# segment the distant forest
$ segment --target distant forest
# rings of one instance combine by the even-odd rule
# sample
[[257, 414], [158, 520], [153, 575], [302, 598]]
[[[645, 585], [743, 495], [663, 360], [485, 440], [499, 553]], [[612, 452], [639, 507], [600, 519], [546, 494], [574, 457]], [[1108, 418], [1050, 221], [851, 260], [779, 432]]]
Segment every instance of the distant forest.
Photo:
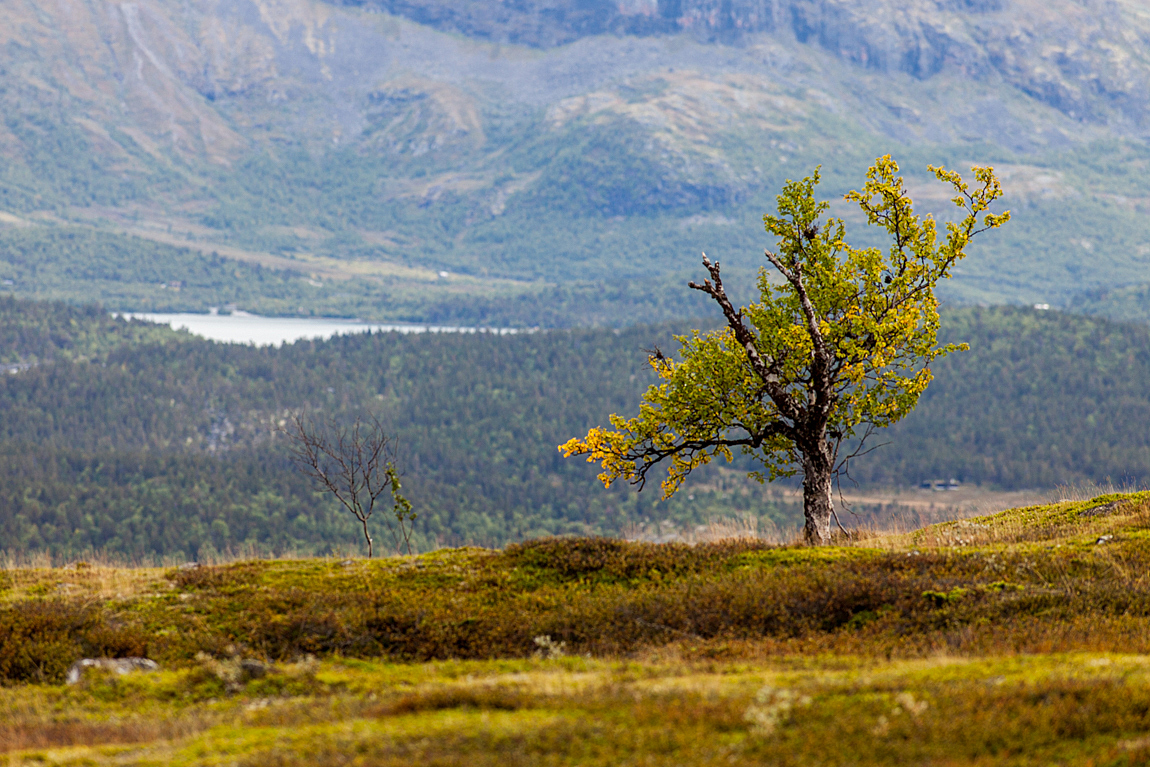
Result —
[[[799, 512], [751, 484], [727, 488], [708, 470], [671, 502], [657, 503], [657, 491], [603, 490], [593, 465], [561, 458], [555, 445], [618, 412], [629, 413], [652, 378], [644, 350], [656, 344], [667, 350], [687, 323], [608, 330], [559, 330], [510, 336], [442, 334], [362, 334], [268, 348], [216, 344], [144, 323], [116, 320], [100, 309], [0, 297], [0, 362], [13, 373], [0, 375], [0, 550], [50, 550], [64, 555], [98, 548], [130, 556], [152, 554], [193, 557], [246, 544], [273, 551], [326, 551], [355, 546], [356, 534], [348, 520], [292, 470], [276, 427], [293, 410], [346, 423], [358, 414], [377, 414], [398, 439], [405, 490], [416, 506], [419, 546], [470, 543], [493, 545], [548, 534], [613, 534], [636, 522], [670, 519], [686, 524], [747, 512], [782, 525], [792, 524]], [[949, 477], [1006, 489], [1048, 487], [1086, 479], [1141, 483], [1150, 480], [1150, 328], [1081, 316], [1016, 308], [950, 310], [944, 317], [944, 340], [969, 342], [972, 349], [934, 364], [935, 380], [913, 415], [878, 438], [887, 444], [851, 467], [852, 477], [865, 484], [917, 484], [922, 478]]]

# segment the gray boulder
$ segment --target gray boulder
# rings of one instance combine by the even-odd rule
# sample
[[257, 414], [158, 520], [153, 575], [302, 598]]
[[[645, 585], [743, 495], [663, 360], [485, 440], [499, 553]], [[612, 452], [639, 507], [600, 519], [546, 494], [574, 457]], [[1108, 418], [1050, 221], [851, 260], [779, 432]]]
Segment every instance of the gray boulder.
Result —
[[251, 659], [241, 659], [239, 664], [243, 679], [257, 679], [262, 678], [269, 673], [269, 667], [265, 664], [257, 660]]
[[150, 672], [159, 670], [159, 665], [150, 659], [134, 657], [115, 659], [109, 658], [92, 659], [88, 658], [79, 660], [72, 664], [67, 673], [66, 680], [67, 684], [73, 685], [79, 682], [88, 669], [96, 668], [110, 671], [120, 675], [135, 671], [146, 671]]

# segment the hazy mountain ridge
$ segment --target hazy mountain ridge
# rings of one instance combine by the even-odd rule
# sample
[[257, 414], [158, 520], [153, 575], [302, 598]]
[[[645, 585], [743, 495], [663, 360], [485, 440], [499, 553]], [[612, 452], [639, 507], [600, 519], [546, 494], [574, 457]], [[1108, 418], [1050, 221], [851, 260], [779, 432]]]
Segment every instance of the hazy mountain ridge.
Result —
[[[797, 0], [730, 2], [680, 0], [677, 18], [669, 2], [650, 13], [623, 13], [615, 3], [554, 0], [513, 5], [499, 2], [380, 2], [373, 5], [422, 22], [498, 41], [545, 45], [544, 41], [506, 31], [518, 24], [550, 24], [569, 33], [551, 46], [614, 32], [609, 17], [662, 19], [659, 38], [643, 44], [605, 40], [568, 51], [548, 52], [545, 57], [481, 47], [427, 33], [384, 16], [307, 0], [201, 0], [180, 4], [164, 0], [94, 6], [71, 0], [50, 7], [11, 0], [5, 6], [8, 79], [44, 92], [63, 91], [79, 105], [121, 125], [135, 121], [149, 141], [127, 132], [147, 149], [153, 140], [222, 162], [257, 139], [278, 137], [267, 110], [286, 112], [292, 130], [317, 131], [318, 103], [328, 109], [325, 140], [355, 140], [366, 124], [375, 94], [397, 88], [386, 83], [398, 74], [410, 92], [429, 96], [439, 83], [495, 88], [500, 99], [529, 104], [551, 103], [628, 76], [665, 67], [792, 73], [807, 51], [823, 51], [866, 72], [904, 73], [920, 80], [943, 76], [984, 84], [996, 79], [1078, 121], [1104, 124], [1122, 134], [1145, 135], [1149, 76], [1150, 16], [1131, 0], [1107, 3], [1002, 1], [908, 3], [891, 0]], [[681, 42], [667, 52], [658, 42], [677, 29], [744, 32], [735, 51], [691, 50]], [[456, 127], [468, 133], [478, 127], [473, 121]], [[849, 69], [832, 79], [851, 78]]]

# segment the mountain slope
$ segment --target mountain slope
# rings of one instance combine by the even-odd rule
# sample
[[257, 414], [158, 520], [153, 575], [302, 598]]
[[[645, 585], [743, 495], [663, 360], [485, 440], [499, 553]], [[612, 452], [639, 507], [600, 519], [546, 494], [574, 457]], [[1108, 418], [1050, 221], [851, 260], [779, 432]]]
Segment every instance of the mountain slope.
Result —
[[[681, 287], [701, 248], [721, 256], [734, 275], [749, 275], [766, 243], [757, 220], [782, 182], [823, 163], [828, 196], [848, 190], [875, 156], [889, 151], [904, 159], [924, 208], [945, 215], [945, 196], [924, 182], [927, 163], [993, 162], [1002, 169], [1015, 223], [973, 254], [968, 268], [947, 288], [952, 301], [1073, 303], [1080, 290], [1107, 291], [1146, 281], [1147, 200], [1146, 38], [1150, 24], [1139, 3], [937, 2], [907, 4], [884, 0], [734, 0], [729, 3], [580, 0], [326, 3], [315, 0], [157, 0], [102, 6], [71, 0], [50, 4], [5, 0], [0, 35], [0, 225], [51, 242], [53, 227], [78, 226], [278, 268], [290, 299], [255, 295], [244, 306], [290, 313], [351, 313], [376, 319], [495, 318], [514, 323], [607, 321], [615, 324], [699, 311]], [[250, 282], [175, 303], [141, 270], [123, 290], [93, 284], [91, 294], [122, 310], [164, 305], [202, 310], [249, 291]], [[48, 292], [0, 249], [0, 273], [22, 294], [68, 297]], [[538, 297], [556, 288], [574, 297], [557, 318]], [[625, 311], [595, 299], [604, 284], [621, 293]], [[310, 296], [314, 282], [340, 297]]]

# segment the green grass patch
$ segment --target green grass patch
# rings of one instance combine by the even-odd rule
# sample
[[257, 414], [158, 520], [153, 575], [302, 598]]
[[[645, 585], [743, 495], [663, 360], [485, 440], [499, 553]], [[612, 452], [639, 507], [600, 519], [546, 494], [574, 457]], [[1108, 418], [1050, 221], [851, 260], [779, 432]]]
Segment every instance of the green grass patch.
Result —
[[778, 658], [754, 664], [580, 661], [577, 665], [540, 660], [409, 664], [336, 660], [320, 663], [315, 678], [339, 681], [305, 691], [266, 695], [252, 687], [218, 700], [176, 699], [187, 675], [166, 673], [130, 677], [118, 683], [133, 694], [111, 700], [94, 693], [95, 687], [30, 686], [0, 691], [11, 715], [0, 727], [0, 746], [11, 764], [245, 764], [582, 764], [845, 764], [878, 765], [910, 761], [937, 764], [1141, 764], [1148, 752], [1143, 733], [1150, 722], [1150, 666], [1142, 655], [1076, 654], [964, 659], [940, 657], [895, 662], [846, 656], [820, 659]]

